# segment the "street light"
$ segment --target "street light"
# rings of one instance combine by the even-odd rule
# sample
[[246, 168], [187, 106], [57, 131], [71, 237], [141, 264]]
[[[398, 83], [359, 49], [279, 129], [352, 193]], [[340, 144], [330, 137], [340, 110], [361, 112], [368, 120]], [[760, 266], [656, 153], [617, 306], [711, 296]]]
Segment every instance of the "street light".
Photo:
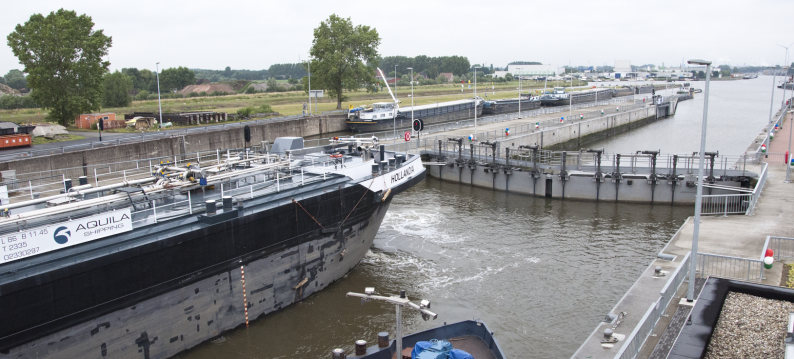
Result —
[[477, 98], [476, 88], [477, 82], [476, 73], [476, 69], [481, 67], [479, 66], [473, 66], [474, 72], [474, 85], [475, 83], [474, 93], [474, 136], [473, 140], [476, 140], [477, 130], [477, 103], [476, 96]]
[[[521, 77], [522, 76], [518, 75], [519, 79], [519, 83], [518, 106], [518, 118], [521, 119], [521, 89], [522, 91], [521, 84]], [[517, 72], [518, 71], [522, 70], [522, 68], [516, 68]]]
[[[781, 103], [781, 108], [785, 108], [786, 90], [786, 84], [785, 80], [784, 80], [783, 87], [783, 95]], [[794, 43], [791, 44], [787, 46], [785, 46], [778, 44], [777, 45], [782, 47], [786, 49], [785, 58], [783, 65], [788, 67], [787, 59], [789, 47], [791, 47]], [[788, 78], [787, 73], [787, 71], [784, 76], [784, 79]]]
[[398, 79], [397, 81], [397, 71], [396, 71], [398, 66], [396, 64], [395, 67], [395, 75], [394, 79], [395, 83], [395, 97], [397, 94], [397, 85], [398, 87], [397, 83]]
[[776, 74], [777, 70], [775, 66], [770, 66], [771, 69], [773, 69], [772, 93], [771, 95], [770, 106], [770, 111], [769, 120], [770, 124], [772, 123], [773, 113], [774, 93], [775, 84], [776, 80]]
[[409, 69], [411, 73], [410, 77], [411, 76], [410, 80], [411, 82], [411, 101], [412, 99], [411, 105], [412, 103], [411, 110], [411, 120], [412, 118], [411, 125], [413, 129], [414, 114], [414, 110], [413, 81], [413, 68], [409, 66], [408, 71]]
[[157, 86], [158, 90], [158, 105], [160, 121], [158, 127], [159, 128], [162, 124], [162, 114], [161, 99], [160, 95], [159, 74], [159, 62], [157, 62], [156, 65]]
[[691, 255], [690, 254], [689, 283], [687, 294], [687, 302], [694, 302], [695, 273], [697, 266], [697, 249], [700, 223], [702, 199], [703, 179], [706, 135], [709, 87], [711, 72], [711, 61], [696, 59], [688, 60], [688, 64], [706, 65], [706, 78], [704, 94], [704, 101], [701, 140], [699, 155], [698, 182], [697, 187], [695, 209], [694, 226]]
[[374, 287], [365, 287], [365, 294], [349, 292], [345, 296], [352, 297], [360, 297], [362, 305], [370, 300], [381, 300], [395, 305], [396, 309], [396, 352], [398, 357], [401, 357], [401, 353], [403, 349], [402, 342], [402, 307], [406, 306], [420, 311], [424, 320], [432, 319], [436, 319], [438, 315], [435, 313], [430, 311], [431, 302], [428, 300], [421, 300], [419, 305], [413, 303], [407, 298], [404, 290], [400, 290], [400, 297], [394, 296], [388, 297], [376, 295]]

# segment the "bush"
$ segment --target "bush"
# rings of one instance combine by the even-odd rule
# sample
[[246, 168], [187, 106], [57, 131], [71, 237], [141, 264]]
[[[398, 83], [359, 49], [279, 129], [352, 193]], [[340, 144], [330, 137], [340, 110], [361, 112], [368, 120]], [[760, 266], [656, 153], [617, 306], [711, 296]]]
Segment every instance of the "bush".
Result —
[[199, 96], [204, 97], [208, 96], [207, 95], [207, 92], [205, 91], [201, 91], [199, 94]]
[[136, 100], [140, 101], [147, 100], [149, 97], [149, 92], [145, 90], [141, 90], [136, 96]]
[[184, 98], [184, 95], [180, 93], [174, 93], [172, 97], [173, 98]]
[[254, 87], [249, 85], [244, 92], [247, 94], [253, 94], [257, 92], [255, 88]]
[[200, 94], [196, 92], [192, 92], [188, 94], [188, 97], [198, 97], [199, 95]]
[[245, 107], [247, 108], [242, 108], [237, 111], [238, 116], [245, 117], [249, 117], [253, 112], [254, 114], [255, 110], [253, 107]]
[[225, 96], [228, 94], [225, 92], [216, 90], [211, 93], [210, 96]]
[[289, 80], [288, 78], [288, 83], [293, 85], [298, 84], [298, 80], [294, 78], [290, 78]]
[[257, 109], [256, 113], [270, 113], [274, 112], [269, 104], [263, 104]]

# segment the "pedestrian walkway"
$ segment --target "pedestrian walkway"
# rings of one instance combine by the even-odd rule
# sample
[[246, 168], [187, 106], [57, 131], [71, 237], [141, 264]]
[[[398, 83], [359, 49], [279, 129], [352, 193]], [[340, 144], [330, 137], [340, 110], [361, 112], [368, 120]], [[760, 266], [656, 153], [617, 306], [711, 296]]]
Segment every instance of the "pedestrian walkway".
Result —
[[[701, 216], [697, 252], [757, 260], [762, 257], [766, 236], [794, 237], [794, 221], [789, 220], [794, 210], [794, 183], [784, 183], [786, 176], [786, 167], [783, 161], [773, 156], [761, 159], [768, 164], [767, 179], [753, 215]], [[643, 324], [643, 313], [659, 301], [661, 289], [691, 250], [694, 228], [693, 217], [689, 217], [660, 254], [676, 256], [674, 260], [656, 259], [645, 271], [613, 309], [612, 314], [623, 315], [616, 323], [601, 323], [575, 354], [573, 358], [613, 358], [629, 339], [630, 334]], [[670, 322], [670, 317], [662, 317], [640, 348], [638, 358], [648, 358]], [[788, 145], [791, 116], [789, 116], [770, 144], [770, 153], [784, 153]], [[783, 265], [777, 264], [770, 270], [764, 270], [761, 284], [780, 285]], [[620, 339], [613, 349], [602, 348], [601, 333], [611, 327]], [[676, 295], [662, 311], [669, 314], [675, 312], [680, 299], [686, 295], [687, 281], [681, 285]], [[748, 163], [747, 170], [760, 174], [764, 163], [752, 165]], [[661, 278], [654, 275], [658, 265], [667, 276]], [[749, 154], [761, 145], [757, 139], [748, 149]], [[689, 268], [681, 268], [684, 272]]]

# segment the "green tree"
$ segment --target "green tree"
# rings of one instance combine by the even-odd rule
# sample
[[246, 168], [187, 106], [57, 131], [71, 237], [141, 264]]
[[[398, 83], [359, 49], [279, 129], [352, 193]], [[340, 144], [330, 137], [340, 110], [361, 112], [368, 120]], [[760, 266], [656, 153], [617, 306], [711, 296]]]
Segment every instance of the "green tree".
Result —
[[267, 85], [267, 91], [273, 92], [274, 91], [278, 91], [279, 89], [279, 85], [277, 81], [274, 77], [270, 77], [267, 81], [266, 83]]
[[194, 72], [186, 67], [174, 68], [164, 69], [160, 74], [160, 83], [161, 91], [164, 92], [178, 91], [189, 85], [195, 84], [196, 81]]
[[27, 81], [22, 71], [16, 69], [12, 69], [4, 76], [5, 82], [11, 88], [19, 90], [27, 87]]
[[[368, 63], [377, 66], [379, 62], [377, 48], [380, 43], [380, 38], [376, 29], [361, 25], [354, 26], [349, 18], [345, 19], [333, 14], [328, 19], [322, 22], [318, 28], [314, 29], [314, 38], [310, 53], [313, 58], [311, 62], [313, 88], [325, 89], [330, 97], [337, 98], [337, 109], [341, 109], [341, 103], [347, 98], [342, 91], [355, 91], [366, 84], [375, 82], [375, 68], [366, 65]], [[367, 91], [371, 91], [371, 87], [367, 87]]]
[[24, 24], [18, 24], [15, 29], [7, 38], [8, 44], [28, 75], [27, 79], [29, 87], [33, 89], [32, 97], [45, 108], [49, 109], [48, 119], [59, 121], [62, 125], [67, 125], [79, 114], [100, 109], [102, 94], [102, 77], [108, 70], [109, 62], [102, 60], [112, 43], [112, 38], [104, 35], [103, 30], [93, 30], [94, 24], [90, 16], [84, 14], [79, 16], [73, 11], [61, 9], [46, 16], [35, 14]]
[[6, 82], [6, 81], [4, 77], [0, 76], [0, 84], [4, 84], [5, 86]]
[[103, 85], [104, 91], [102, 104], [106, 107], [125, 107], [130, 105], [131, 101], [130, 93], [133, 89], [133, 80], [128, 76], [117, 70], [115, 73], [109, 73], [104, 76]]

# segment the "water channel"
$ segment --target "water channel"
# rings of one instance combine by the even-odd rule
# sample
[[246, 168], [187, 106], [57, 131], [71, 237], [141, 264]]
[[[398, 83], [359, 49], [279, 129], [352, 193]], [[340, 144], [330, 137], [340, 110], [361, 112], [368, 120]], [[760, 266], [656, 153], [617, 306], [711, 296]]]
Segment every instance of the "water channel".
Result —
[[[362, 262], [345, 278], [300, 303], [252, 322], [249, 328], [235, 330], [182, 354], [180, 358], [330, 358], [332, 348], [341, 347], [352, 353], [354, 340], [363, 339], [374, 344], [379, 331], [387, 331], [394, 337], [395, 319], [394, 306], [373, 302], [361, 305], [358, 299], [344, 297], [347, 291], [363, 292], [365, 286], [373, 286], [380, 294], [394, 294], [403, 288], [411, 299], [430, 299], [439, 319], [427, 322], [410, 310], [403, 321], [407, 333], [465, 319], [480, 319], [488, 324], [510, 358], [568, 358], [614, 305], [694, 209], [661, 205], [616, 204], [553, 200], [492, 191], [428, 179], [394, 199], [372, 249]], [[740, 154], [768, 120], [771, 78], [761, 77], [755, 80], [712, 82], [708, 149], [734, 155]], [[660, 149], [665, 153], [688, 153], [699, 147], [702, 94], [680, 104], [677, 115], [590, 146], [624, 153], [644, 149]], [[778, 108], [781, 94], [775, 94]], [[703, 82], [692, 83], [701, 88]]]

